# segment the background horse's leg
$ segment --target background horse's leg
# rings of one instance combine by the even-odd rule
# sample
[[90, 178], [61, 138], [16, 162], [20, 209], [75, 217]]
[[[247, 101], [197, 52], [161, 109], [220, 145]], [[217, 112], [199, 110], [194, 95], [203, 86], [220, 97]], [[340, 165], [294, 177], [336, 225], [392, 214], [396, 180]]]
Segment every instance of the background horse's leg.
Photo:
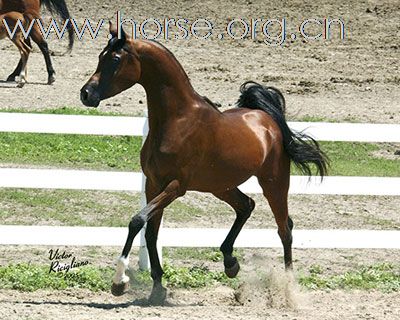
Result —
[[129, 230], [127, 239], [120, 258], [117, 264], [117, 271], [115, 277], [113, 278], [112, 293], [115, 295], [122, 295], [127, 289], [129, 285], [129, 277], [124, 273], [128, 265], [128, 258], [132, 245], [134, 239], [147, 221], [148, 224], [146, 234], [146, 240], [150, 242], [148, 247], [149, 251], [150, 261], [155, 270], [161, 271], [160, 276], [156, 275], [152, 292], [149, 301], [152, 303], [163, 303], [166, 295], [165, 290], [161, 285], [162, 270], [158, 263], [158, 268], [155, 258], [156, 252], [154, 253], [156, 241], [156, 236], [163, 211], [163, 209], [178, 197], [184, 195], [177, 180], [172, 180], [164, 190], [150, 201], [148, 203], [137, 215], [133, 216], [129, 225]]
[[281, 170], [281, 174], [274, 178], [270, 176], [258, 176], [258, 180], [263, 190], [263, 194], [267, 199], [274, 215], [278, 228], [278, 233], [281, 239], [284, 249], [284, 260], [286, 269], [292, 269], [292, 235], [293, 223], [288, 214], [288, 200], [287, 202], [288, 195], [290, 172], [289, 167], [285, 170]]
[[255, 206], [255, 202], [249, 197], [243, 193], [237, 188], [227, 191], [223, 193], [213, 194], [218, 198], [226, 202], [235, 210], [236, 214], [236, 218], [233, 225], [230, 230], [226, 238], [222, 244], [220, 248], [224, 256], [224, 262], [225, 272], [228, 277], [232, 278], [236, 276], [240, 268], [237, 258], [232, 256], [233, 248], [234, 243], [243, 226], [247, 220], [250, 216]]
[[53, 68], [51, 60], [47, 42], [44, 39], [42, 33], [41, 33], [37, 24], [34, 24], [31, 34], [32, 40], [37, 44], [43, 55], [45, 60], [47, 72], [48, 74], [48, 84], [50, 84], [54, 83], [55, 79], [55, 72]]
[[20, 59], [18, 64], [14, 71], [7, 77], [7, 81], [15, 81], [17, 76], [21, 73], [22, 67], [22, 59]]
[[21, 34], [20, 36], [16, 37], [15, 36], [12, 40], [19, 50], [21, 57], [21, 68], [18, 81], [18, 87], [22, 88], [26, 82], [27, 63], [30, 51], [30, 47], [27, 46]]
[[[7, 77], [7, 81], [15, 81], [17, 76], [19, 76], [22, 70], [23, 63], [22, 58], [19, 61], [19, 62], [14, 71]], [[29, 36], [28, 38], [24, 40], [27, 45], [31, 48], [32, 48], [31, 42]]]

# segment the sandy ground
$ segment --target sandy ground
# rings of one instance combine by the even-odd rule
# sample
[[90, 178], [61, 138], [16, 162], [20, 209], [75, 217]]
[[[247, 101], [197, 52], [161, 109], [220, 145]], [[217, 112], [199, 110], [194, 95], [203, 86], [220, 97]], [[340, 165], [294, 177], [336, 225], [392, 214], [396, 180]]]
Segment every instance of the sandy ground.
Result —
[[[185, 290], [175, 290], [168, 306], [160, 307], [151, 307], [143, 306], [143, 302], [139, 299], [128, 303], [125, 298], [114, 298], [105, 293], [93, 293], [79, 290], [59, 293], [43, 291], [34, 294], [0, 290], [0, 316], [11, 320], [30, 319], [83, 319], [186, 319], [302, 319], [306, 320], [323, 319], [358, 319], [397, 319], [400, 311], [397, 294], [389, 294], [385, 295], [375, 292], [345, 292], [341, 291], [304, 293], [298, 293], [296, 298], [303, 299], [302, 305], [295, 308], [271, 307], [268, 298], [264, 300], [254, 299], [241, 305], [235, 297], [235, 293], [232, 289], [224, 288], [213, 290], [193, 290], [190, 294]], [[256, 292], [251, 297], [257, 296]]]
[[[237, 290], [220, 285], [204, 289], [183, 289], [169, 288], [166, 305], [162, 307], [151, 307], [147, 305], [146, 298], [151, 288], [141, 288], [133, 287], [125, 296], [117, 298], [106, 292], [95, 293], [80, 289], [70, 289], [62, 291], [41, 290], [31, 293], [20, 292], [13, 290], [0, 290], [0, 315], [12, 319], [94, 319], [136, 319], [140, 318], [149, 319], [311, 319], [319, 318], [324, 319], [397, 319], [400, 309], [400, 299], [398, 293], [384, 293], [376, 291], [345, 291], [339, 290], [329, 291], [307, 291], [300, 288], [291, 274], [285, 274], [282, 269], [281, 252], [277, 249], [243, 250], [242, 269], [240, 273], [241, 284]], [[359, 265], [372, 264], [384, 261], [394, 263], [398, 262], [396, 250], [340, 250], [298, 249], [293, 251], [296, 258], [294, 275], [314, 264], [320, 265], [324, 270], [324, 274], [343, 272]], [[1, 257], [10, 257], [7, 262], [19, 262], [29, 260], [33, 263], [48, 263], [48, 247], [0, 247]], [[109, 266], [113, 255], [117, 253], [117, 248], [85, 248], [70, 247], [64, 248], [67, 252], [76, 254], [78, 259], [88, 259], [92, 265]], [[204, 263], [212, 270], [222, 270], [222, 262], [216, 262], [180, 260], [172, 263], [188, 266], [197, 263]], [[137, 253], [134, 249], [130, 265], [134, 269], [137, 264]]]
[[[172, 0], [167, 3], [159, 0], [148, 3], [135, 3], [118, 0], [112, 2], [67, 0], [72, 16], [78, 19], [114, 18], [115, 11], [120, 8], [127, 17], [141, 21], [146, 18], [184, 17], [188, 19], [207, 18], [215, 23], [219, 32], [229, 19], [238, 17], [251, 18], [287, 18], [289, 33], [294, 32], [303, 19], [328, 17], [344, 19], [345, 27], [345, 40], [307, 41], [288, 39], [282, 47], [267, 46], [262, 41], [242, 40], [176, 40], [162, 41], [176, 56], [188, 73], [196, 90], [226, 108], [235, 105], [240, 84], [249, 79], [278, 87], [286, 94], [289, 119], [313, 118], [331, 120], [382, 123], [400, 123], [399, 32], [400, 5], [398, 1], [348, 1], [344, 3], [332, 4], [327, 1], [292, 2], [249, 0], [224, 2], [211, 0], [199, 3]], [[293, 281], [285, 278], [273, 286], [251, 280], [259, 271], [259, 259], [264, 260], [279, 269], [282, 263], [280, 250], [245, 251], [242, 276], [246, 281], [238, 292], [223, 286], [200, 290], [170, 290], [167, 307], [146, 307], [142, 301], [148, 292], [132, 292], [120, 298], [114, 298], [108, 293], [93, 293], [79, 290], [55, 291], [41, 291], [30, 293], [0, 290], [0, 318], [15, 319], [175, 319], [336, 319], [399, 319], [400, 295], [361, 291], [301, 292]], [[22, 89], [15, 88], [14, 84], [0, 83], [1, 97], [0, 108], [25, 108], [29, 110], [69, 106], [80, 107], [79, 90], [96, 68], [98, 54], [106, 43], [107, 30], [105, 28], [97, 40], [77, 41], [71, 54], [63, 56], [52, 56], [57, 79], [53, 86], [45, 85], [47, 77], [42, 56], [37, 48], [30, 57], [28, 76], [29, 83]], [[344, 228], [399, 228], [398, 199], [389, 197], [292, 197], [291, 205], [295, 221], [302, 221], [299, 225], [319, 228], [334, 225]], [[362, 265], [386, 261], [399, 264], [397, 250], [294, 250], [298, 270], [319, 262], [330, 273], [340, 272]], [[135, 115], [142, 114], [146, 107], [144, 91], [139, 87], [135, 87], [102, 103], [101, 110]], [[1, 264], [13, 261], [41, 261], [47, 248], [13, 247], [1, 247]], [[20, 58], [10, 41], [1, 41], [0, 46], [0, 79], [5, 79]], [[82, 256], [88, 255], [98, 265], [111, 264], [119, 248], [106, 249], [78, 249]], [[66, 49], [66, 41], [49, 40], [49, 47], [58, 53]], [[257, 211], [248, 226], [260, 225], [266, 221]], [[201, 217], [194, 217], [188, 225], [203, 226]], [[203, 198], [194, 196], [185, 201], [199, 204]], [[267, 226], [274, 226], [269, 216]], [[135, 266], [137, 261], [133, 257], [131, 265]], [[272, 279], [282, 279], [279, 274]]]
[[[314, 18], [342, 18], [345, 28], [345, 39], [340, 41], [338, 29], [332, 29], [332, 40], [306, 41], [299, 38], [295, 40], [287, 39], [282, 46], [274, 47], [264, 44], [262, 34], [254, 41], [249, 39], [241, 40], [220, 40], [215, 36], [205, 40], [190, 39], [162, 41], [176, 56], [187, 72], [196, 90], [225, 107], [233, 106], [236, 101], [240, 84], [251, 79], [278, 87], [285, 93], [289, 118], [298, 119], [307, 116], [344, 121], [399, 123], [400, 119], [399, 61], [398, 26], [400, 12], [398, 1], [350, 1], [345, 4], [331, 4], [327, 1], [302, 2], [298, 1], [287, 4], [276, 0], [265, 3], [261, 0], [220, 2], [210, 0], [197, 5], [186, 1], [168, 1], [167, 5], [160, 0], [151, 3], [129, 4], [121, 0], [114, 1], [112, 6], [102, 1], [84, 1], [68, 0], [72, 16], [80, 20], [87, 18], [97, 21], [102, 18], [115, 20], [115, 11], [120, 8], [125, 17], [140, 22], [147, 18], [182, 17], [192, 21], [198, 18], [206, 18], [215, 24], [217, 35], [231, 18], [243, 17], [248, 20], [252, 18], [277, 19], [287, 18], [287, 34], [295, 33], [302, 20]], [[44, 85], [47, 79], [42, 56], [38, 49], [31, 55], [28, 74], [30, 83], [22, 91], [2, 83], [1, 108], [22, 107], [32, 109], [53, 108], [57, 106], [81, 106], [79, 90], [96, 68], [98, 55], [106, 43], [107, 29], [105, 24], [99, 37], [93, 41], [88, 35], [81, 41], [76, 41], [76, 46], [70, 55], [52, 57], [58, 80], [53, 86]], [[137, 86], [101, 104], [101, 109], [139, 115], [145, 108], [145, 97], [143, 89]], [[9, 41], [1, 41], [0, 63], [4, 66], [0, 71], [0, 78], [6, 78], [18, 61], [16, 50]], [[50, 38], [49, 47], [57, 53], [65, 51], [67, 42]], [[308, 33], [316, 34], [322, 30], [310, 28]], [[271, 29], [271, 33], [278, 34], [279, 30]]]

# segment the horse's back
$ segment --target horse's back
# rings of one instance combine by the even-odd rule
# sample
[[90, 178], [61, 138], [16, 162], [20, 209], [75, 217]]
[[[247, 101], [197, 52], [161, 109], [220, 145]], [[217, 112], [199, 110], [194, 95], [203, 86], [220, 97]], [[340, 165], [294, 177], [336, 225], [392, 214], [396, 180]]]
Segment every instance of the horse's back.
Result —
[[[8, 29], [14, 30], [18, 20], [19, 20], [24, 24], [25, 22], [23, 14], [18, 12], [12, 11], [14, 12], [8, 12], [0, 15], [0, 39], [3, 39], [9, 36], [8, 32], [4, 23], [4, 20], [7, 25]], [[18, 28], [15, 34], [18, 35], [22, 32]]]
[[189, 188], [193, 187], [197, 191], [220, 192], [224, 190], [233, 188], [245, 181], [252, 175], [256, 175], [263, 168], [271, 153], [275, 153], [275, 149], [282, 150], [282, 138], [280, 130], [276, 123], [269, 115], [262, 111], [242, 108], [228, 110], [222, 113], [218, 122], [215, 123], [213, 128], [210, 128], [210, 142], [209, 147], [201, 161], [197, 163], [197, 168], [191, 179], [192, 184]]
[[8, 12], [16, 11], [17, 12], [23, 13], [27, 11], [39, 12], [40, 10], [40, 0], [0, 0], [0, 14]]
[[274, 139], [278, 143], [280, 143], [282, 139], [282, 134], [278, 124], [275, 121], [269, 114], [261, 110], [256, 109], [240, 108], [234, 108], [227, 110], [222, 113], [224, 123], [226, 123], [225, 128], [231, 127], [232, 130], [238, 130], [242, 134], [245, 132], [250, 132], [256, 135], [258, 139], [268, 138], [269, 137]]

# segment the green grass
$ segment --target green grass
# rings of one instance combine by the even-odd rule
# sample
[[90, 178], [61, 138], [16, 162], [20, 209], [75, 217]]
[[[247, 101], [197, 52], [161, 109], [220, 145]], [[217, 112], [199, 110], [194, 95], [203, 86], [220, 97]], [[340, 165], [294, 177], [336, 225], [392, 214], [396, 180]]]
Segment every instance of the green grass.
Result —
[[[142, 143], [142, 137], [129, 137], [73, 135], [21, 133], [0, 133], [0, 162], [17, 164], [64, 167], [69, 168], [83, 168], [107, 170], [111, 169], [140, 171], [140, 163], [139, 156]], [[368, 143], [321, 142], [321, 149], [325, 151], [331, 160], [331, 167], [328, 175], [361, 176], [400, 176], [400, 158], [396, 160], [373, 156], [372, 153], [380, 150], [383, 145]], [[293, 175], [301, 173], [293, 166]]]
[[300, 277], [299, 279], [299, 283], [306, 288], [314, 290], [325, 289], [349, 289], [370, 290], [374, 289], [386, 292], [400, 291], [400, 271], [399, 267], [388, 263], [384, 263], [376, 265], [360, 267], [360, 269], [349, 271], [343, 274], [335, 275], [323, 275], [323, 268], [319, 266], [312, 266], [309, 270], [309, 275]]
[[[14, 133], [0, 133], [0, 162], [6, 163], [64, 167], [101, 169], [130, 170], [140, 170], [139, 154], [142, 142], [141, 137], [122, 137], [50, 134]], [[328, 175], [357, 176], [400, 176], [400, 157], [396, 160], [373, 156], [372, 153], [386, 147], [382, 144], [366, 143], [336, 142], [321, 142], [321, 149], [325, 151], [331, 160], [331, 166]], [[33, 111], [38, 113], [95, 115], [116, 115], [116, 112], [105, 112], [90, 108], [63, 107], [38, 111]], [[302, 121], [324, 121], [327, 119], [315, 117], [304, 117]], [[32, 112], [22, 109], [14, 109], [8, 110], [0, 109], [0, 112]], [[299, 170], [293, 167], [292, 174], [300, 174]]]
[[[46, 190], [28, 189], [0, 188], [0, 218], [1, 224], [34, 225], [58, 225], [91, 226], [126, 227], [132, 216], [140, 210], [140, 193], [127, 192], [95, 191], [71, 190]], [[190, 206], [177, 199], [165, 211], [165, 215], [171, 221], [178, 223], [183, 223], [192, 221], [194, 211], [200, 216], [205, 216], [210, 213], [200, 208]], [[231, 213], [230, 209], [223, 207], [221, 214], [227, 214]]]
[[114, 272], [112, 268], [95, 268], [91, 266], [86, 266], [78, 269], [73, 269], [67, 273], [62, 272], [54, 273], [56, 272], [49, 273], [49, 266], [43, 266], [27, 264], [16, 264], [14, 265], [0, 266], [0, 288], [5, 289], [14, 289], [22, 291], [34, 291], [40, 289], [52, 289], [59, 290], [69, 288], [85, 288], [94, 291], [100, 291], [109, 290], [110, 282]]
[[[114, 274], [114, 268], [108, 267], [97, 268], [93, 266], [89, 265], [75, 269], [71, 269], [68, 273], [64, 272], [49, 272], [50, 265], [16, 264], [11, 264], [6, 266], [0, 266], [0, 289], [13, 289], [23, 291], [33, 291], [41, 289], [47, 289], [60, 290], [70, 288], [84, 288], [93, 291], [109, 291], [112, 278]], [[237, 280], [228, 279], [223, 272], [211, 271], [202, 265], [189, 268], [183, 267], [173, 267], [166, 262], [164, 269], [163, 283], [168, 287], [183, 288], [198, 288], [210, 286], [217, 284], [224, 284], [233, 287], [237, 287]], [[151, 279], [148, 271], [128, 271], [131, 278], [131, 283], [137, 286], [151, 286]]]
[[163, 277], [166, 285], [170, 287], [183, 288], [199, 288], [217, 284], [224, 284], [236, 288], [238, 285], [238, 279], [228, 279], [224, 272], [218, 271], [210, 271], [206, 266], [198, 265], [189, 268], [187, 267], [174, 267], [167, 263], [168, 264], [164, 264], [164, 273]]
[[140, 209], [140, 194], [136, 193], [96, 191], [64, 190], [9, 189], [0, 189], [0, 220], [2, 224], [38, 225], [42, 224], [51, 225], [99, 226], [122, 227], [126, 227], [132, 215]]
[[341, 120], [324, 117], [318, 116], [314, 116], [306, 115], [298, 119], [287, 119], [287, 121], [292, 121], [311, 122], [324, 122], [335, 123], [342, 122], [353, 123], [357, 123], [359, 122], [355, 117], [349, 116], [346, 117]]
[[[163, 254], [164, 258], [169, 259], [173, 257], [173, 259], [188, 260], [207, 260], [217, 262], [223, 261], [223, 256], [220, 250], [216, 248], [163, 248]], [[237, 250], [235, 250], [234, 255], [237, 256]]]
[[310, 122], [332, 122], [332, 120], [327, 118], [318, 116], [313, 116], [308, 115], [304, 116], [299, 119], [287, 119], [287, 121], [293, 121]]
[[[374, 156], [372, 152], [376, 152], [385, 147], [380, 144], [370, 143], [342, 142], [320, 142], [321, 149], [326, 152], [331, 162], [331, 167], [328, 173], [329, 175], [348, 176], [377, 176], [400, 177], [400, 155], [397, 160]], [[298, 169], [291, 171], [295, 174], [299, 174]]]
[[104, 169], [135, 170], [140, 170], [139, 154], [142, 142], [142, 137], [117, 136], [119, 137], [108, 136], [66, 135], [54, 134], [11, 133], [0, 133], [0, 162], [5, 163], [66, 167]]
[[[165, 247], [163, 250], [163, 257], [168, 260], [187, 260], [193, 262], [199, 261], [200, 262], [205, 260], [215, 262], [223, 262], [223, 255], [221, 251], [217, 248], [169, 248]], [[239, 262], [243, 262], [243, 249], [239, 248], [234, 248], [233, 255], [237, 258]]]
[[[89, 265], [76, 269], [72, 269], [68, 272], [49, 273], [49, 266], [45, 265], [21, 264], [11, 264], [4, 266], [0, 266], [0, 289], [11, 289], [23, 291], [32, 291], [44, 289], [62, 290], [68, 288], [84, 288], [94, 291], [109, 291], [111, 280], [114, 273], [114, 268], [108, 267], [99, 268]], [[362, 267], [358, 269], [348, 271], [342, 274], [324, 276], [322, 267], [316, 265], [309, 268], [309, 275], [298, 277], [300, 285], [310, 290], [334, 290], [338, 289], [351, 290], [379, 290], [383, 292], [400, 292], [400, 277], [399, 266], [385, 263], [375, 265]], [[167, 261], [164, 265], [164, 286], [179, 288], [199, 288], [222, 284], [234, 288], [238, 287], [240, 280], [236, 279], [228, 279], [223, 272], [210, 270], [201, 264], [190, 268], [186, 267], [173, 267]], [[143, 272], [130, 270], [131, 284], [136, 287], [151, 286], [151, 279], [148, 271]]]
[[81, 108], [77, 107], [59, 107], [61, 108], [46, 109], [40, 110], [18, 109], [0, 109], [0, 112], [5, 113], [26, 113], [49, 114], [53, 114], [76, 115], [89, 115], [110, 116], [114, 115], [123, 116], [127, 114], [115, 112], [109, 112], [94, 108], [82, 107]]

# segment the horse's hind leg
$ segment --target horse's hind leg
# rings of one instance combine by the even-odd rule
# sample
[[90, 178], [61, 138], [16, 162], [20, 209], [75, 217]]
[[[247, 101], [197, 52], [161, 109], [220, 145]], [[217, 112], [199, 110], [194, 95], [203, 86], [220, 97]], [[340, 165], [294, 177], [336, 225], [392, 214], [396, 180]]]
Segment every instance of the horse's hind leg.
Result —
[[27, 63], [30, 51], [30, 47], [27, 46], [22, 36], [20, 36], [20, 37], [12, 39], [13, 43], [16, 45], [19, 50], [21, 57], [21, 67], [18, 82], [18, 87], [23, 87], [26, 82], [27, 68]]
[[23, 62], [22, 64], [22, 59], [20, 59], [18, 64], [13, 72], [7, 77], [7, 81], [15, 81], [17, 76], [21, 73]]
[[277, 174], [271, 175], [266, 175], [258, 176], [258, 180], [263, 190], [263, 194], [267, 199], [274, 215], [278, 228], [278, 233], [282, 242], [284, 250], [284, 260], [286, 269], [292, 269], [292, 236], [293, 222], [288, 214], [288, 202], [287, 200], [288, 196], [289, 182], [290, 176], [289, 165], [285, 166], [280, 163]]
[[[23, 64], [22, 58], [21, 58], [18, 63], [18, 64], [13, 72], [7, 77], [7, 81], [16, 81], [16, 77], [20, 75], [22, 70]], [[27, 45], [31, 48], [32, 48], [29, 36], [28, 38], [24, 40]]]
[[55, 73], [51, 60], [48, 45], [38, 27], [37, 24], [34, 24], [31, 34], [32, 40], [37, 44], [43, 55], [45, 60], [47, 72], [48, 74], [48, 84], [51, 84], [55, 82]]
[[234, 243], [243, 226], [247, 220], [250, 216], [255, 206], [254, 200], [243, 193], [237, 188], [221, 193], [213, 194], [218, 198], [226, 202], [235, 210], [236, 214], [236, 218], [233, 225], [230, 230], [226, 238], [222, 244], [220, 248], [224, 256], [224, 262], [225, 272], [228, 277], [232, 278], [236, 276], [240, 268], [239, 264], [236, 257], [232, 256]]

